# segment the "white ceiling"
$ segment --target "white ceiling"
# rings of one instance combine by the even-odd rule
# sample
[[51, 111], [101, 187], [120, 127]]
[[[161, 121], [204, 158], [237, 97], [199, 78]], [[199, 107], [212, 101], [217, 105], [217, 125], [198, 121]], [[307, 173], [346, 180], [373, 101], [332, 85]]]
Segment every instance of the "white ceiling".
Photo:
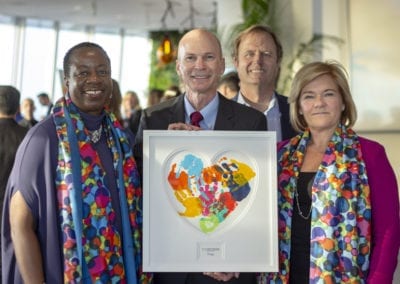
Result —
[[89, 25], [107, 29], [114, 28], [123, 28], [129, 33], [137, 33], [160, 30], [182, 30], [197, 27], [211, 28], [216, 20], [217, 10], [217, 0], [0, 0], [0, 15], [25, 17], [35, 19], [43, 19], [55, 21], [68, 25]]

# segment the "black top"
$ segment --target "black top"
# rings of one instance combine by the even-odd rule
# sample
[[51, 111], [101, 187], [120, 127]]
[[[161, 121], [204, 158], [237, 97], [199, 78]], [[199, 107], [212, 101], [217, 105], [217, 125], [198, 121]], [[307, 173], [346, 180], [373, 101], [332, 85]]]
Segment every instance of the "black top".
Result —
[[[6, 187], [10, 174], [12, 168], [14, 163], [16, 152], [21, 142], [27, 133], [28, 129], [19, 125], [13, 118], [0, 118], [0, 223], [2, 219], [2, 215], [3, 201]], [[0, 260], [0, 278], [2, 269]]]
[[38, 123], [38, 121], [34, 119], [28, 120], [24, 118], [17, 123], [22, 126], [27, 128], [31, 128]]
[[[298, 284], [309, 283], [310, 255], [310, 241], [311, 219], [311, 215], [305, 220], [299, 213], [296, 195], [293, 201], [292, 229], [291, 238], [290, 272], [289, 283]], [[297, 185], [298, 199], [300, 208], [303, 216], [307, 217], [310, 211], [311, 201], [311, 188], [315, 174], [314, 172], [300, 172]]]
[[19, 125], [13, 118], [1, 118], [0, 121], [0, 216], [1, 218], [3, 198], [6, 186], [12, 167], [14, 163], [15, 157], [16, 152], [19, 145], [27, 133], [28, 129]]
[[138, 130], [140, 122], [140, 118], [142, 113], [142, 110], [140, 109], [134, 111], [129, 118], [124, 119], [124, 126], [125, 128], [129, 128], [135, 136]]

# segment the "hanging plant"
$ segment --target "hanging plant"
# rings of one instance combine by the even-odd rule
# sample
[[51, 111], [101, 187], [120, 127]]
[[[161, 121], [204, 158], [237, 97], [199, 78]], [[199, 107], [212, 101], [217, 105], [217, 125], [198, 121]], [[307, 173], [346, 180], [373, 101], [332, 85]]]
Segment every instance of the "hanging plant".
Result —
[[160, 46], [158, 47], [156, 55], [159, 62], [159, 65], [165, 65], [170, 63], [174, 61], [176, 54], [174, 46], [168, 35], [166, 34], [162, 40]]
[[151, 65], [150, 72], [149, 85], [149, 89], [158, 89], [165, 90], [173, 85], [179, 85], [179, 78], [176, 72], [175, 67], [176, 50], [178, 42], [182, 34], [177, 31], [168, 31], [168, 38], [169, 42], [166, 41], [166, 34], [163, 30], [163, 32], [151, 32], [150, 37], [152, 41]]
[[[320, 34], [313, 34], [310, 40], [306, 42], [302, 42], [297, 46], [289, 46], [285, 48], [284, 61], [281, 65], [281, 69], [277, 89], [280, 94], [288, 94], [294, 74], [301, 66], [314, 60], [314, 55], [321, 52], [325, 48], [327, 47], [327, 43], [331, 43], [339, 45], [343, 44], [345, 42], [338, 37]], [[276, 0], [242, 0], [242, 6], [243, 22], [233, 26], [230, 36], [229, 42], [232, 43], [239, 33], [253, 25], [258, 24], [270, 26], [274, 30], [275, 30], [279, 38], [283, 41], [280, 34], [278, 32], [281, 17], [272, 13], [276, 12]], [[283, 63], [287, 61], [287, 65]]]

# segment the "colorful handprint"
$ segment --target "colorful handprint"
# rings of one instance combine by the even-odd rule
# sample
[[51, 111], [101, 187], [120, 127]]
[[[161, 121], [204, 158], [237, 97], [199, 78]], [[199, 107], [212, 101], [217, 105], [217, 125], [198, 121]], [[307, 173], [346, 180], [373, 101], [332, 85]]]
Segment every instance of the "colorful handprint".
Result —
[[174, 193], [175, 198], [184, 208], [183, 212], [177, 212], [182, 216], [188, 218], [198, 218], [200, 230], [205, 233], [213, 232], [237, 207], [239, 203], [248, 197], [251, 190], [249, 181], [254, 178], [256, 174], [249, 165], [232, 158], [222, 157], [213, 165], [206, 167], [202, 159], [193, 154], [186, 154], [179, 161], [172, 163], [168, 175], [168, 181]]

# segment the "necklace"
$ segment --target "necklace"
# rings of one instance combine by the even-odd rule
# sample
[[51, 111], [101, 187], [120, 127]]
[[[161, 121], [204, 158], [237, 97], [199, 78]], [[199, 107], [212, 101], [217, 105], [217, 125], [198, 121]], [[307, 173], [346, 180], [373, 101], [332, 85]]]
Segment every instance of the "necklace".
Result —
[[305, 173], [300, 173], [300, 175], [297, 181], [297, 185], [294, 188], [294, 193], [296, 201], [296, 208], [297, 206], [299, 216], [307, 221], [310, 217], [312, 212], [312, 202], [310, 203], [310, 207], [308, 212], [305, 216], [301, 209], [300, 205], [298, 188], [299, 184], [301, 189], [305, 188], [305, 194], [309, 193], [308, 194], [308, 197], [311, 199], [312, 186], [314, 181], [315, 176], [316, 172], [309, 172]]
[[295, 191], [294, 195], [295, 193], [296, 204], [298, 211], [299, 216], [304, 219], [307, 220], [309, 219], [312, 211], [312, 207], [310, 204], [310, 208], [308, 214], [305, 216], [302, 211], [300, 207], [299, 199], [298, 195], [299, 196], [297, 189], [297, 187], [296, 186]]
[[102, 130], [103, 128], [101, 123], [99, 129], [91, 131], [89, 131], [89, 137], [92, 142], [93, 143], [97, 143], [100, 139], [102, 134]]

